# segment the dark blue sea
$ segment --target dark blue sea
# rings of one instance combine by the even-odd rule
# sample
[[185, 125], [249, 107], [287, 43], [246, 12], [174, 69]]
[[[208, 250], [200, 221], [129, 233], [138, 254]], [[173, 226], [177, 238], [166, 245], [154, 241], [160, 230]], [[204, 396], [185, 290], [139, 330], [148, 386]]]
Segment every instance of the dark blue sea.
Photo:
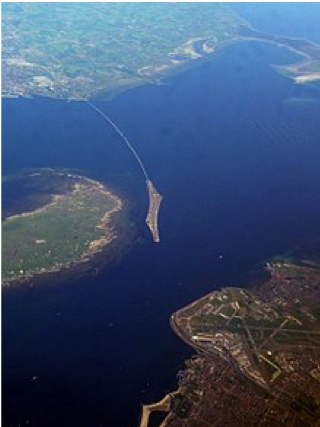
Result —
[[227, 47], [197, 67], [165, 80], [163, 85], [150, 85], [130, 90], [107, 102], [97, 101], [97, 105], [115, 121], [139, 152], [155, 185], [164, 197], [160, 213], [161, 244], [154, 244], [144, 223], [148, 201], [143, 175], [130, 152], [106, 122], [85, 103], [38, 99], [4, 100], [2, 104], [3, 176], [26, 168], [61, 167], [74, 169], [108, 184], [132, 204], [131, 220], [136, 224], [139, 240], [121, 260], [107, 266], [98, 276], [2, 293], [2, 358], [3, 426], [136, 427], [139, 419], [140, 403], [156, 400], [177, 386], [176, 374], [192, 351], [174, 335], [169, 326], [169, 317], [172, 312], [206, 293], [225, 285], [244, 285], [248, 274], [267, 258], [281, 253], [320, 232], [320, 92], [312, 86], [299, 86], [276, 72], [271, 65], [289, 63], [297, 58], [283, 49], [251, 42]]

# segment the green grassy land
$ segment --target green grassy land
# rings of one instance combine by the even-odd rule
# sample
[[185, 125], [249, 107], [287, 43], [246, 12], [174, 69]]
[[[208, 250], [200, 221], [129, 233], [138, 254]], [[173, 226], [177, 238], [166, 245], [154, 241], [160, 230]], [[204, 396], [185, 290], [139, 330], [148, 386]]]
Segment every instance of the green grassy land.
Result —
[[98, 190], [98, 186], [91, 182], [79, 185], [76, 189], [62, 196], [55, 204], [44, 209], [24, 216], [10, 217], [3, 221], [2, 226], [2, 275], [4, 280], [12, 279], [25, 276], [43, 269], [49, 270], [59, 266], [65, 266], [82, 258], [88, 251], [90, 242], [104, 236], [109, 240], [114, 232], [107, 228], [101, 229], [97, 227], [104, 215], [117, 207], [119, 201], [114, 197]]
[[207, 41], [211, 48], [234, 35], [237, 25], [244, 24], [243, 20], [227, 6], [221, 4], [163, 3], [152, 3], [146, 4], [128, 3], [34, 3], [10, 3], [2, 5], [2, 39], [3, 93], [39, 94], [59, 98], [87, 98], [102, 91], [111, 91], [138, 84], [150, 79], [150, 75], [141, 70], [145, 67], [151, 67], [153, 77], [155, 69], [171, 62], [172, 54], [178, 54], [188, 60], [188, 53], [179, 49], [191, 39]]

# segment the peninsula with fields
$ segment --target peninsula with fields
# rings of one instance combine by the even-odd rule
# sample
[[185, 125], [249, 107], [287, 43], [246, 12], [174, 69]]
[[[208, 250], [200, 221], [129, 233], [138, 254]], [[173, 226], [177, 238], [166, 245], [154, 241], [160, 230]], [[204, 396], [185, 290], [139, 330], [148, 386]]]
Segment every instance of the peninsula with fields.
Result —
[[53, 98], [82, 101], [95, 98], [109, 98], [129, 88], [147, 84], [162, 84], [165, 77], [175, 74], [213, 55], [220, 49], [233, 43], [251, 40], [270, 43], [286, 48], [300, 56], [301, 61], [290, 65], [275, 67], [278, 71], [300, 84], [319, 82], [320, 76], [320, 45], [308, 40], [263, 33], [256, 29], [230, 6], [220, 3], [201, 4], [183, 3], [170, 4], [154, 3], [147, 4], [129, 3], [11, 3], [2, 4], [2, 97], [28, 97], [38, 95]]
[[222, 4], [162, 3], [63, 3], [20, 3], [3, 4], [2, 12], [2, 95], [9, 97], [29, 96], [38, 95], [61, 99], [85, 100], [99, 96], [111, 96], [129, 88], [148, 83], [159, 84], [162, 78], [196, 62], [203, 57], [215, 51], [221, 43], [232, 38], [238, 27], [247, 23], [236, 12]]

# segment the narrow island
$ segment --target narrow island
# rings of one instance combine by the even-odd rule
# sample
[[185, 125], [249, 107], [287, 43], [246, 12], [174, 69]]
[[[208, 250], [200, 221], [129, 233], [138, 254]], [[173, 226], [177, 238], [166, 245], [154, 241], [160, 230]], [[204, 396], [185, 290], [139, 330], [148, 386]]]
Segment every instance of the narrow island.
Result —
[[148, 178], [146, 182], [149, 196], [149, 207], [146, 222], [151, 232], [154, 242], [160, 242], [159, 230], [158, 225], [158, 218], [160, 206], [163, 198], [157, 191], [152, 182]]
[[[111, 258], [111, 251], [116, 251], [124, 242], [130, 233], [126, 235], [129, 228], [127, 219], [123, 218], [124, 208], [124, 202], [116, 195], [99, 182], [70, 172], [51, 169], [42, 169], [14, 176], [4, 181], [4, 203], [8, 194], [15, 201], [4, 207], [2, 225], [2, 285], [6, 287], [27, 282], [43, 276], [69, 270], [74, 270], [78, 266], [94, 259], [98, 254], [103, 252], [103, 259]], [[20, 196], [15, 198], [17, 191]], [[108, 247], [109, 253], [105, 252]]]

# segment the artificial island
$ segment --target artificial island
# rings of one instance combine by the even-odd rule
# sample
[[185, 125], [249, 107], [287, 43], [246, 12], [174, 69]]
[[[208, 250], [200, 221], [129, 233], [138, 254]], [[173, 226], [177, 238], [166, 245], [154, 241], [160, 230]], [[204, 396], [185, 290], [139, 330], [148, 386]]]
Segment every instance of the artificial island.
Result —
[[250, 288], [227, 287], [209, 294], [174, 313], [170, 319], [172, 328], [181, 339], [195, 350], [197, 354], [186, 362], [186, 368], [178, 373], [179, 389], [174, 393], [170, 393], [157, 404], [144, 405], [141, 418], [141, 427], [146, 427], [153, 411], [161, 411], [168, 414], [160, 427], [205, 426], [320, 426], [320, 264], [318, 260], [303, 259], [297, 263], [282, 259], [275, 259], [265, 264], [266, 278]]
[[3, 286], [10, 287], [16, 284], [28, 283], [36, 281], [41, 277], [55, 276], [62, 272], [75, 272], [79, 267], [83, 271], [90, 260], [98, 259], [98, 254], [103, 254], [98, 263], [104, 263], [126, 246], [132, 234], [131, 226], [125, 214], [125, 203], [120, 197], [105, 187], [102, 183], [69, 171], [50, 169], [41, 169], [27, 172], [4, 179], [4, 203], [7, 197], [14, 199], [3, 209], [2, 232], [2, 272]]
[[160, 206], [161, 202], [163, 198], [158, 192], [151, 181], [148, 179], [146, 182], [148, 191], [149, 199], [149, 207], [146, 222], [150, 230], [153, 237], [154, 242], [160, 242], [159, 230], [158, 225], [158, 218]]

